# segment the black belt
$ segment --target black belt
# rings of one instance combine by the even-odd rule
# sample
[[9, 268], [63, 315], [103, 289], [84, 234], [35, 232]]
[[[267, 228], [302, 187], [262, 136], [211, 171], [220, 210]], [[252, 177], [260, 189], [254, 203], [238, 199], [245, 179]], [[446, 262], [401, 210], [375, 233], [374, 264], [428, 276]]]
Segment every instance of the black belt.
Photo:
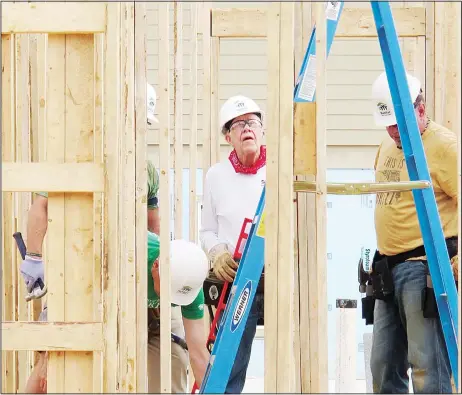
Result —
[[[391, 270], [398, 264], [406, 261], [412, 258], [422, 257], [426, 255], [425, 247], [422, 245], [412, 250], [401, 253], [396, 255], [390, 256], [383, 255], [376, 251], [373, 261], [375, 262], [382, 259], [386, 258], [388, 262], [389, 268]], [[451, 260], [458, 252], [458, 237], [456, 236], [445, 239], [448, 253]]]

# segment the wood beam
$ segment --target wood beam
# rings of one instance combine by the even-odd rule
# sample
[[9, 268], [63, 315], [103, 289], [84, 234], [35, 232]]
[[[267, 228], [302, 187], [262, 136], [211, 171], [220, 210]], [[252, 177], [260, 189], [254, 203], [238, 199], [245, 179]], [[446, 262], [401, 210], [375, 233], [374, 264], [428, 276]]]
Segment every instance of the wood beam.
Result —
[[104, 32], [106, 28], [106, 3], [91, 2], [87, 3], [75, 2], [76, 3], [67, 2], [63, 3], [55, 2], [14, 2], [7, 3], [3, 2], [1, 6], [2, 10], [2, 34], [13, 33], [79, 34]]
[[8, 162], [2, 164], [2, 192], [29, 192], [36, 191], [59, 192], [104, 192], [104, 169], [103, 164], [93, 163], [16, 163]]
[[316, 102], [296, 102], [294, 109], [294, 171], [295, 175], [314, 175], [316, 172], [316, 137], [315, 133], [316, 129]]
[[17, 321], [13, 322], [2, 322], [2, 347], [3, 351], [14, 350], [67, 351], [102, 351], [103, 347], [103, 340], [102, 323], [86, 322], [32, 322]]
[[[231, 9], [213, 9], [211, 12], [211, 22], [212, 20], [211, 33], [212, 37], [229, 38], [263, 38], [267, 36], [268, 25], [267, 20], [267, 11], [262, 9], [229, 8]], [[345, 8], [342, 13], [336, 32], [335, 38], [373, 37], [377, 37], [377, 32], [372, 12], [370, 8]], [[404, 8], [393, 8], [393, 15], [399, 37], [410, 37], [425, 36], [426, 28], [426, 20], [425, 7], [408, 7]]]

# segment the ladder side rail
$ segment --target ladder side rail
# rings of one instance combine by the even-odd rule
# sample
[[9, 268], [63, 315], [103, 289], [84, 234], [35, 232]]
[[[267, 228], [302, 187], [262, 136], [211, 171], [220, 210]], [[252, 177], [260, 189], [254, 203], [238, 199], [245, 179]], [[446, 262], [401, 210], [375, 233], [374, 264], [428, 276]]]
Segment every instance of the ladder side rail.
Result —
[[[372, 8], [391, 94], [396, 116], [403, 149], [410, 180], [414, 181], [431, 180], [425, 153], [408, 87], [406, 83], [406, 74], [389, 2], [371, 1]], [[432, 184], [430, 188], [412, 191], [425, 248], [430, 272], [433, 284], [441, 322], [452, 369], [457, 387], [458, 357], [458, 348], [457, 341], [458, 325], [457, 292], [453, 275], [450, 265], [449, 257]]]
[[[316, 71], [315, 67], [316, 49], [316, 26], [314, 26], [309, 41], [295, 86], [294, 91], [294, 102], [315, 102]], [[326, 9], [327, 39], [326, 57], [329, 56], [330, 51], [344, 6], [345, 2], [328, 2]], [[310, 79], [310, 85], [313, 87], [312, 98], [310, 93], [305, 92], [301, 92], [305, 83], [305, 79]]]

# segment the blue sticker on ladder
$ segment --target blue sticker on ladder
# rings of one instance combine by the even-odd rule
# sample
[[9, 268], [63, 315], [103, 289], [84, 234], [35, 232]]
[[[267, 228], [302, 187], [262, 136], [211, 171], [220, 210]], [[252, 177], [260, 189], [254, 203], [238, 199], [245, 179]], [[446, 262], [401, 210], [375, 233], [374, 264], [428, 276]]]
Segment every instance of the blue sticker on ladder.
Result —
[[252, 286], [252, 282], [249, 280], [244, 287], [241, 292], [237, 301], [235, 309], [233, 313], [231, 324], [231, 332], [235, 332], [241, 322], [247, 307], [248, 307], [248, 302], [251, 294]]

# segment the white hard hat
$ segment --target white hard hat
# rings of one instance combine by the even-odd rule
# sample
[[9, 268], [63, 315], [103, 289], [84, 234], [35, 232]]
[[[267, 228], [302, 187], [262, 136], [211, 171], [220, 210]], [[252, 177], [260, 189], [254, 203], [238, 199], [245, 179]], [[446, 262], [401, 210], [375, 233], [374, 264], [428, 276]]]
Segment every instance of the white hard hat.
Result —
[[219, 127], [221, 132], [225, 133], [224, 126], [230, 121], [237, 117], [242, 115], [251, 113], [255, 113], [259, 114], [260, 118], [262, 117], [262, 112], [259, 106], [251, 99], [241, 95], [237, 95], [229, 98], [222, 106], [220, 111], [219, 118]]
[[158, 123], [158, 119], [155, 117], [156, 97], [156, 92], [153, 86], [148, 83], [147, 86], [147, 121], [149, 125], [153, 122], [154, 122]]
[[[387, 126], [396, 125], [397, 123], [387, 77], [386, 73], [384, 72], [379, 75], [372, 85], [372, 97], [374, 101], [374, 119], [377, 126]], [[407, 73], [406, 74], [412, 103], [416, 100], [421, 90], [421, 82], [415, 77]]]
[[170, 258], [171, 282], [171, 303], [181, 306], [185, 306], [191, 304], [197, 296], [202, 288], [208, 272], [208, 260], [204, 251], [195, 243], [181, 239], [171, 241]]

